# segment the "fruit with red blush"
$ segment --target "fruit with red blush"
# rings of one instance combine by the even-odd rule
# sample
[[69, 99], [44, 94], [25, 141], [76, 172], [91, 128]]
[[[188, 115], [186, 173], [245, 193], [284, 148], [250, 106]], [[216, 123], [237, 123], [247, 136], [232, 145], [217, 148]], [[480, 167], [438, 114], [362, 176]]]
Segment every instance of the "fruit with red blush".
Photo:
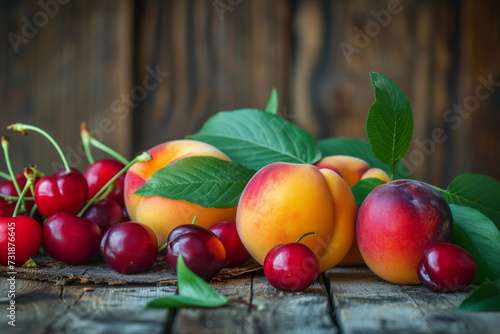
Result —
[[208, 229], [214, 232], [221, 241], [226, 251], [226, 267], [237, 267], [241, 265], [247, 261], [250, 257], [250, 255], [241, 241], [237, 232], [236, 223], [233, 221], [225, 221], [214, 224]]

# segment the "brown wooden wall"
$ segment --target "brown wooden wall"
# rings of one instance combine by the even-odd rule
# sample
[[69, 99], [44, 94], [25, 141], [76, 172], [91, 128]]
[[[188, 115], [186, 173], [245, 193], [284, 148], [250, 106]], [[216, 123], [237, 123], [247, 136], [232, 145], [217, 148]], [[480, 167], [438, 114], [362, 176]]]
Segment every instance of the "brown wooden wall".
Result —
[[[78, 147], [78, 124], [84, 119], [107, 144], [129, 157], [164, 141], [179, 138], [197, 131], [206, 119], [218, 111], [247, 107], [264, 108], [272, 87], [278, 88], [281, 114], [308, 130], [318, 139], [334, 136], [365, 137], [365, 120], [374, 96], [369, 77], [370, 70], [383, 73], [395, 81], [408, 95], [414, 111], [414, 140], [406, 157], [412, 177], [443, 186], [457, 175], [466, 172], [484, 173], [500, 179], [500, 82], [500, 38], [500, 2], [492, 0], [433, 1], [305, 0], [287, 1], [235, 0], [117, 1], [73, 0], [59, 5], [58, 12], [16, 53], [7, 37], [0, 40], [0, 74], [1, 128], [12, 122], [20, 121], [37, 124], [56, 135], [67, 154], [72, 153], [74, 165], [85, 168], [86, 164]], [[41, 138], [23, 138], [11, 133], [17, 167], [34, 161], [46, 170], [58, 157]], [[41, 5], [36, 1], [7, 1], [1, 9], [0, 35], [6, 36], [11, 32], [23, 36], [24, 16], [32, 22]], [[483, 81], [490, 81], [489, 90], [483, 86]]]

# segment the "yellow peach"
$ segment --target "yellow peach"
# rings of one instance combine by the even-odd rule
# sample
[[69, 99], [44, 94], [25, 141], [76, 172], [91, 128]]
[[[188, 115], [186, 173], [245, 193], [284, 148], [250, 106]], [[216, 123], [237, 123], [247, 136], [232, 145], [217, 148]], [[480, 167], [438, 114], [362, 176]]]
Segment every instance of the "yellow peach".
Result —
[[353, 187], [361, 178], [366, 171], [370, 169], [370, 165], [365, 161], [359, 158], [354, 157], [345, 155], [335, 155], [331, 156], [324, 157], [314, 164], [320, 169], [325, 168], [330, 169], [336, 172], [338, 171], [340, 176], [346, 181], [349, 187]]

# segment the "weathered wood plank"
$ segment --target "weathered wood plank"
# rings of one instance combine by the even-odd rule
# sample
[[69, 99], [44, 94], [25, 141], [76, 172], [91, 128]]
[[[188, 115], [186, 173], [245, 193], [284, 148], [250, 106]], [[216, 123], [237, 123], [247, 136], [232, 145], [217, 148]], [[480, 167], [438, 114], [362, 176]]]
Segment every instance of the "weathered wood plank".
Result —
[[[80, 266], [67, 265], [61, 262], [52, 259], [46, 255], [43, 256], [39, 255], [33, 258], [38, 265], [38, 268], [30, 268], [16, 267], [17, 278], [53, 282], [59, 285], [66, 285], [72, 283], [90, 283], [116, 285], [133, 284], [176, 285], [177, 278], [164, 259], [163, 256], [159, 256], [156, 262], [148, 271], [132, 275], [127, 275], [121, 274], [111, 269], [103, 260], [99, 260]], [[213, 280], [220, 280], [232, 278], [252, 272], [261, 270], [262, 267], [254, 261], [250, 260], [241, 266], [236, 268], [224, 268]], [[6, 266], [0, 266], [0, 277], [4, 276], [8, 276], [9, 268]]]
[[15, 304], [15, 327], [8, 325], [7, 310], [11, 299], [8, 296], [9, 285], [4, 283], [3, 277], [0, 286], [0, 304], [1, 312], [0, 331], [2, 334], [31, 333], [35, 334], [48, 332], [51, 324], [68, 311], [84, 294], [83, 287], [75, 287], [65, 288], [42, 282], [23, 280], [16, 277]]
[[414, 333], [497, 333], [500, 325], [500, 316], [499, 312], [479, 313], [457, 313], [453, 311], [472, 290], [473, 286], [456, 293], [435, 293], [421, 285], [397, 285], [386, 282], [379, 278], [367, 268], [334, 268], [327, 273], [329, 279], [335, 317], [342, 333], [399, 333], [403, 332]]

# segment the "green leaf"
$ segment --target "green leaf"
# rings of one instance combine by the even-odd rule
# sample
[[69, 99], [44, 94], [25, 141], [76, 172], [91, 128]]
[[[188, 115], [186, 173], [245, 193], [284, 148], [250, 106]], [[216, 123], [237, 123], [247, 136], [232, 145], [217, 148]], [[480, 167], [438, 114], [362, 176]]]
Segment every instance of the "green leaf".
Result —
[[474, 282], [479, 283], [489, 279], [495, 279], [500, 278], [500, 232], [491, 220], [479, 211], [469, 207], [452, 204], [450, 204], [454, 220], [453, 243], [467, 250], [473, 257], [476, 261], [477, 269]]
[[378, 186], [387, 183], [377, 178], [366, 178], [368, 179], [363, 179], [357, 182], [351, 189], [355, 199], [356, 203], [357, 206], [360, 207], [365, 199], [373, 189], [374, 189]]
[[495, 281], [489, 281], [476, 288], [460, 305], [455, 311], [500, 311], [500, 279], [499, 279]]
[[220, 149], [234, 161], [248, 168], [257, 170], [273, 162], [284, 162], [312, 164], [321, 158], [321, 153], [315, 139], [308, 133], [296, 125], [279, 116], [256, 109], [242, 109], [229, 112], [220, 112], [208, 120], [199, 132], [189, 137], [193, 139], [208, 143]]
[[[402, 159], [408, 149], [411, 141], [413, 130], [413, 116], [410, 104], [408, 99], [402, 90], [391, 80], [385, 76], [375, 72], [371, 72], [370, 77], [375, 90], [375, 103], [370, 107], [368, 117], [366, 123], [366, 132], [373, 152], [376, 157], [389, 166], [390, 170], [394, 171], [396, 163]], [[393, 175], [391, 171], [391, 179]]]
[[171, 307], [183, 307], [187, 306], [208, 307], [219, 307], [228, 303], [227, 298], [223, 295], [211, 288], [209, 284], [190, 270], [186, 265], [181, 255], [179, 255], [177, 262], [177, 279], [178, 294], [167, 297], [158, 298], [150, 302], [146, 306], [146, 308]]
[[[365, 140], [357, 138], [341, 137], [336, 138], [331, 138], [320, 140], [318, 143], [323, 156], [340, 155], [346, 155], [356, 157], [364, 160], [372, 167], [380, 168], [390, 175], [390, 168], [379, 160], [372, 152], [370, 144]], [[410, 177], [407, 169], [401, 161], [397, 163], [394, 178], [397, 179], [407, 179]]]
[[494, 222], [498, 229], [500, 229], [500, 182], [494, 178], [485, 175], [477, 174], [463, 174], [458, 176], [451, 182], [446, 190], [438, 189], [449, 204], [456, 204], [473, 208], [478, 210], [487, 216]]
[[221, 160], [213, 157], [205, 156], [195, 156], [184, 158], [174, 162], [155, 172], [147, 182], [134, 193], [141, 196], [159, 196], [165, 198], [187, 201], [208, 208], [231, 208], [237, 206], [241, 193], [248, 182], [255, 172], [245, 168], [234, 162]]
[[273, 88], [268, 102], [266, 106], [265, 111], [269, 113], [274, 114], [276, 115], [278, 112], [278, 96], [276, 88]]

